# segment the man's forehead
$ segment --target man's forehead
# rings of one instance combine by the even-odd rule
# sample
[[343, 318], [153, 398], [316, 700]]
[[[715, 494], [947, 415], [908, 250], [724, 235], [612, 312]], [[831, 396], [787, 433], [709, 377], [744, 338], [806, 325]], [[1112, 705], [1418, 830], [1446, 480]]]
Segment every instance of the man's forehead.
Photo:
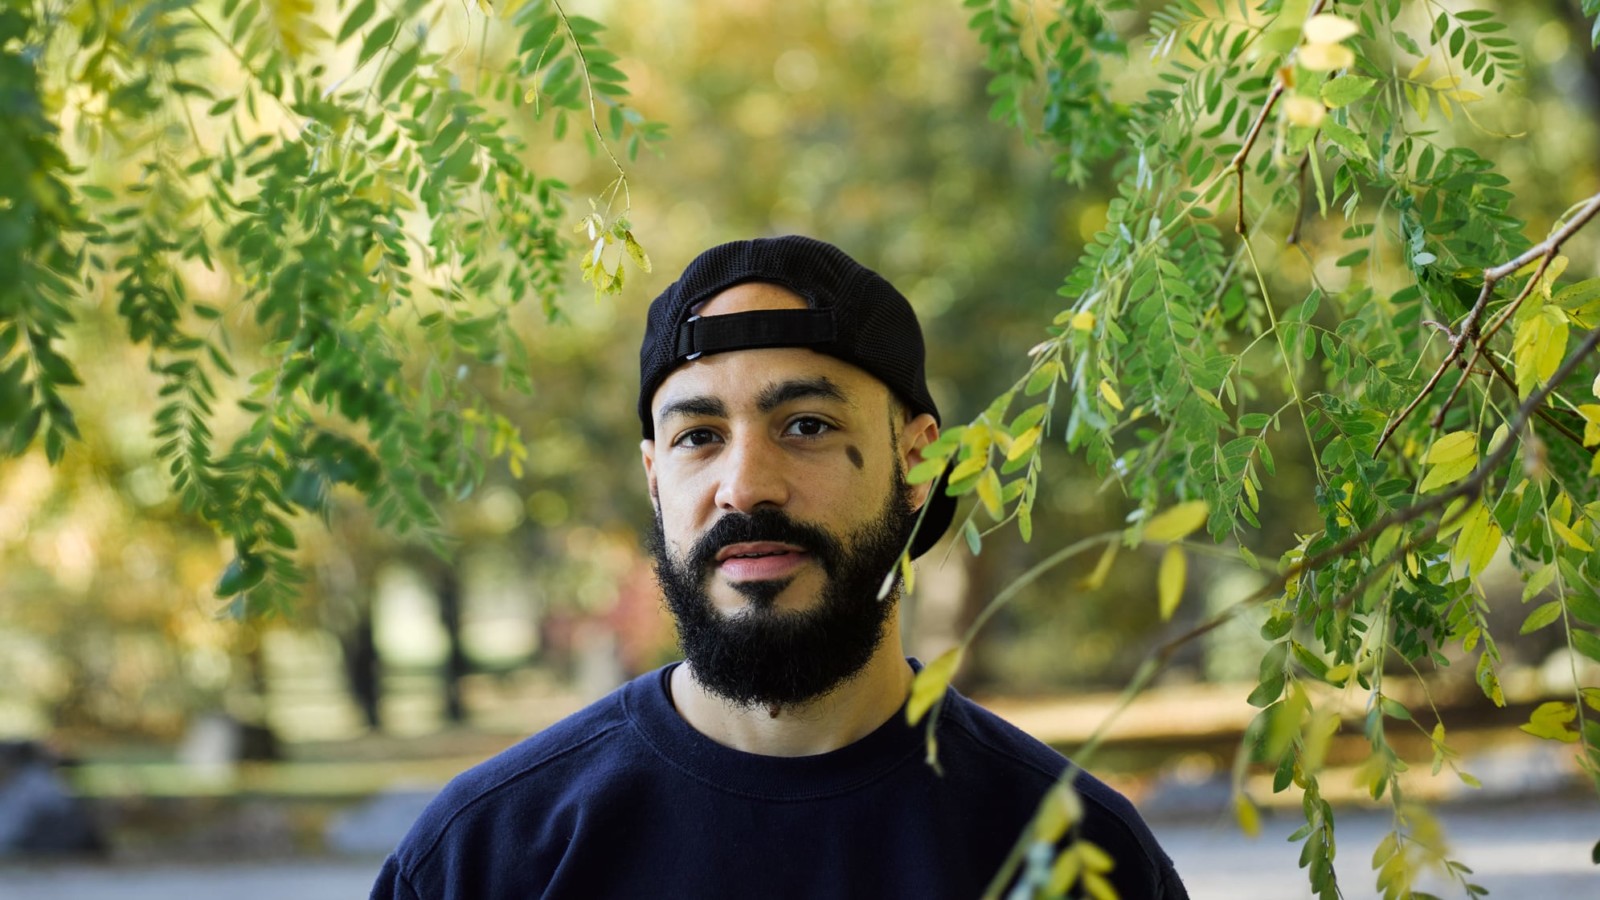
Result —
[[671, 373], [653, 398], [658, 417], [715, 402], [727, 411], [745, 407], [769, 411], [789, 401], [801, 399], [826, 400], [856, 409], [875, 391], [888, 391], [874, 376], [848, 363], [807, 348], [770, 348], [732, 351], [694, 361]]
[[697, 315], [706, 317], [769, 309], [803, 309], [809, 306], [804, 298], [784, 286], [769, 282], [753, 281], [739, 284], [724, 290], [698, 306], [693, 312]]

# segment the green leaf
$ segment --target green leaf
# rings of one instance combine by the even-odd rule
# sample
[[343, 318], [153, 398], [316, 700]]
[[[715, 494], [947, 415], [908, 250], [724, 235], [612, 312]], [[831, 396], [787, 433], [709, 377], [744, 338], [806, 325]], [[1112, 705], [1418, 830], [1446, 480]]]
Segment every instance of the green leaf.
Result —
[[1573, 629], [1570, 633], [1570, 637], [1573, 648], [1595, 662], [1600, 662], [1600, 638], [1590, 632], [1579, 629]]
[[1558, 571], [1558, 566], [1554, 563], [1545, 565], [1528, 577], [1528, 581], [1523, 590], [1521, 600], [1525, 603], [1544, 591], [1553, 581]]
[[1550, 601], [1534, 609], [1527, 617], [1522, 625], [1519, 633], [1526, 635], [1546, 627], [1561, 617], [1562, 605], [1560, 601]]
[[398, 33], [400, 22], [394, 18], [389, 18], [378, 24], [367, 36], [363, 42], [358, 59], [358, 66], [363, 65], [375, 54], [389, 45]]
[[1029, 378], [1025, 386], [1024, 393], [1029, 396], [1033, 396], [1042, 392], [1050, 386], [1056, 378], [1060, 376], [1062, 369], [1061, 364], [1055, 360], [1048, 360], [1035, 369]]
[[907, 472], [906, 479], [909, 484], [915, 485], [932, 481], [941, 475], [947, 467], [947, 461], [941, 457], [921, 460]]
[[419, 59], [421, 51], [420, 45], [413, 45], [397, 57], [384, 71], [376, 89], [376, 97], [380, 102], [393, 93], [403, 80], [413, 72]]
[[258, 585], [263, 579], [267, 570], [266, 564], [260, 557], [252, 555], [241, 555], [232, 560], [226, 568], [215, 590], [216, 597], [229, 597], [245, 592]]
[[336, 40], [336, 44], [342, 44], [352, 35], [371, 19], [376, 10], [376, 0], [361, 0], [352, 10], [339, 30]]
[[1330, 117], [1323, 121], [1321, 127], [1324, 134], [1348, 156], [1358, 159], [1369, 161], [1373, 158], [1365, 140], [1360, 134], [1336, 122]]
[[1321, 99], [1327, 107], [1337, 109], [1348, 105], [1370, 93], [1376, 83], [1374, 79], [1356, 75], [1343, 75], [1326, 82], [1320, 90]]

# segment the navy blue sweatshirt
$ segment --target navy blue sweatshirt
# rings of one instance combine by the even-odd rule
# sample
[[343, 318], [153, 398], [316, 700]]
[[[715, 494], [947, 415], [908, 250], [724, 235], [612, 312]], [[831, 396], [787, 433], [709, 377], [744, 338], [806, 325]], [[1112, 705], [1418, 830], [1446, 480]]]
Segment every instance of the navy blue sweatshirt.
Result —
[[[385, 864], [370, 896], [375, 900], [478, 900], [508, 898], [977, 898], [991, 879], [1049, 788], [1068, 765], [1066, 758], [950, 690], [937, 728], [941, 775], [925, 764], [924, 733], [897, 714], [863, 739], [827, 754], [775, 758], [727, 748], [698, 733], [677, 714], [669, 695], [670, 666], [635, 679], [604, 699], [455, 778], [430, 805]], [[1078, 832], [1116, 860], [1110, 878], [1124, 900], [1182, 900], [1187, 896], [1172, 866], [1129, 801], [1087, 773], [1075, 780], [1085, 813]]]

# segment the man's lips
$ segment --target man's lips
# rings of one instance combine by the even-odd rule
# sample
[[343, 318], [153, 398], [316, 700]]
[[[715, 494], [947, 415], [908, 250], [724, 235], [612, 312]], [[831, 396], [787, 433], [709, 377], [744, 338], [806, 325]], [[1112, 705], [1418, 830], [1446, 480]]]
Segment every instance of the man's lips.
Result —
[[769, 580], [786, 577], [811, 559], [811, 555], [802, 548], [795, 545], [776, 542], [742, 542], [725, 546], [716, 555], [718, 571], [725, 577], [734, 580]]

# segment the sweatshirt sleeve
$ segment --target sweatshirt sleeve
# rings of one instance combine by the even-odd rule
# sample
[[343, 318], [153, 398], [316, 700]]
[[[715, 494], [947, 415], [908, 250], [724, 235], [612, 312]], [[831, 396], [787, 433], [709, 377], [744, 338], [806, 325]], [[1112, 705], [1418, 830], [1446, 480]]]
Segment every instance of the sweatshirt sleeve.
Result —
[[422, 900], [411, 887], [401, 870], [397, 857], [391, 854], [385, 861], [369, 896], [369, 900]]

